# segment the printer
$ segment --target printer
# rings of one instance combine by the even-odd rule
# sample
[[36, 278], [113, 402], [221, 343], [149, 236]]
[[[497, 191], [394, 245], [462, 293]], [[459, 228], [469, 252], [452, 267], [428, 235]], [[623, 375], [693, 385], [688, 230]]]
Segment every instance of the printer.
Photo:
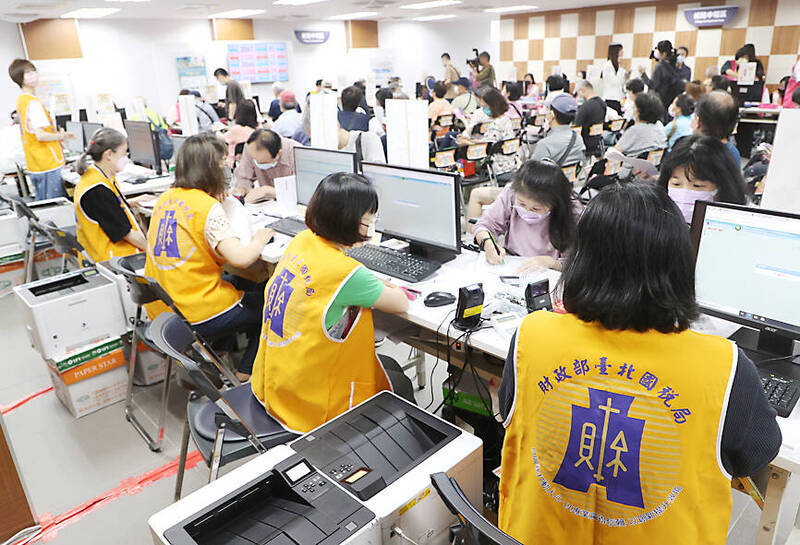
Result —
[[380, 535], [374, 514], [330, 479], [315, 469], [304, 456], [296, 453], [286, 445], [280, 445], [229, 473], [152, 516], [148, 522], [155, 545], [250, 545], [254, 543], [266, 545], [380, 545]]
[[116, 285], [113, 281], [98, 273], [96, 268], [92, 267], [43, 279], [14, 288], [33, 347], [46, 359], [51, 359], [72, 349], [101, 339], [120, 336], [127, 331], [126, 323]]
[[[441, 472], [457, 479], [472, 505], [482, 505], [482, 443], [480, 439], [409, 403], [390, 392], [381, 392], [345, 413], [290, 443], [276, 447], [202, 488], [152, 517], [149, 523], [156, 545], [246, 545], [239, 536], [256, 543], [309, 545], [343, 543], [357, 545], [402, 544], [409, 538], [420, 545], [449, 545], [449, 528], [458, 521], [431, 485], [431, 474]], [[291, 541], [256, 540], [236, 531], [245, 532], [254, 521], [277, 530], [283, 528], [286, 511], [303, 514], [321, 531], [311, 517], [316, 509], [327, 514], [329, 498], [342, 504], [340, 513], [349, 512], [357, 506], [373, 518], [355, 534], [357, 520], [338, 518], [339, 524], [353, 529], [350, 535], [337, 530], [344, 540], [340, 541], [318, 533], [304, 537], [286, 534]], [[303, 509], [280, 502], [297, 501], [297, 494], [308, 500], [309, 494], [314, 501]], [[252, 497], [264, 514], [256, 516], [245, 515], [252, 508], [245, 501]], [[205, 524], [224, 509], [233, 514], [223, 521]], [[274, 501], [278, 511], [266, 510]], [[339, 516], [326, 515], [335, 521]]]
[[[25, 203], [30, 210], [34, 213], [40, 222], [44, 223], [51, 222], [56, 226], [60, 228], [74, 233], [76, 224], [75, 207], [73, 202], [63, 197], [49, 199]], [[21, 216], [18, 220], [18, 243], [24, 246], [29, 229], [29, 223], [27, 217]], [[15, 202], [13, 205], [15, 209], [19, 208], [19, 204]]]
[[389, 392], [381, 392], [368, 400], [292, 442], [290, 446], [305, 457], [318, 469], [360, 500], [376, 515], [380, 522], [383, 544], [402, 544], [406, 540], [391, 529], [397, 527], [408, 537], [420, 545], [449, 545], [449, 528], [457, 520], [431, 487], [430, 474], [443, 472], [457, 480], [472, 505], [483, 505], [483, 447], [480, 439]]

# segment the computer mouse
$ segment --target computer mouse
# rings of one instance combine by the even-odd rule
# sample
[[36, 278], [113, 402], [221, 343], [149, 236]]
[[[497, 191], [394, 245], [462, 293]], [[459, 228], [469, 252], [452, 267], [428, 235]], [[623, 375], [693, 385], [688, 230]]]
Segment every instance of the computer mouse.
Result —
[[448, 292], [437, 291], [431, 293], [426, 297], [424, 301], [424, 305], [428, 307], [439, 307], [448, 305], [453, 303], [456, 299], [456, 297]]

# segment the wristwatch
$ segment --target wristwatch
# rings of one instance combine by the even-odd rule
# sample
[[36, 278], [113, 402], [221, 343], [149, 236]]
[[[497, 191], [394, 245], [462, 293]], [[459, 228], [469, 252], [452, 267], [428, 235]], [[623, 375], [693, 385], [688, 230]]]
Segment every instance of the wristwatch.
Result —
[[491, 238], [489, 237], [487, 237], [481, 241], [479, 245], [479, 247], [481, 251], [485, 251], [484, 246], [487, 242], [490, 242]]

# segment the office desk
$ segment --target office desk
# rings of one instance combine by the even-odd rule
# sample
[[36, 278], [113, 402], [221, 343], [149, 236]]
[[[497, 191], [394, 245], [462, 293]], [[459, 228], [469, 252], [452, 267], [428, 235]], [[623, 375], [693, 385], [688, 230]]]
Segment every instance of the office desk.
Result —
[[739, 123], [766, 124], [777, 125], [782, 108], [772, 108], [751, 107], [747, 108], [739, 108], [740, 116]]
[[133, 184], [126, 182], [122, 182], [118, 183], [119, 189], [125, 197], [149, 193], [161, 194], [171, 187], [175, 177], [171, 174], [167, 174], [162, 176], [150, 179], [143, 183], [137, 184]]

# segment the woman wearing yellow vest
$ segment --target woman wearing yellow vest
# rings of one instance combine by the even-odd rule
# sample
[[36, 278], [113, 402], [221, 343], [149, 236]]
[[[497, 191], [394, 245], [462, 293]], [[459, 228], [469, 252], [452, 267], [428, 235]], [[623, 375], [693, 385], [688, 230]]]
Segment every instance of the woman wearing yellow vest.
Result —
[[688, 330], [696, 316], [693, 252], [683, 216], [666, 192], [654, 185], [627, 184], [608, 187], [590, 202], [579, 222], [576, 247], [563, 268], [563, 299], [568, 315], [537, 311], [526, 318], [512, 341], [500, 391], [500, 405], [506, 431], [502, 455], [499, 527], [522, 543], [586, 544], [683, 543], [725, 544], [731, 511], [730, 477], [755, 474], [775, 457], [781, 445], [781, 434], [753, 363], [729, 340]]
[[105, 261], [115, 256], [127, 256], [146, 249], [147, 241], [128, 203], [121, 193], [115, 181], [115, 176], [124, 169], [128, 161], [127, 153], [128, 149], [125, 136], [116, 130], [109, 128], [103, 128], [94, 133], [86, 150], [77, 162], [76, 169], [81, 176], [75, 190], [74, 197], [77, 220], [77, 238], [95, 262]]
[[344, 253], [349, 248], [362, 244], [373, 235], [379, 198], [372, 184], [363, 176], [337, 172], [323, 179], [309, 202], [305, 221], [309, 228], [297, 235], [287, 248], [266, 288], [261, 339], [253, 370], [252, 383], [253, 392], [270, 413], [290, 429], [305, 432], [311, 430], [382, 390], [393, 388], [396, 393], [413, 401], [413, 388], [394, 359], [376, 355], [372, 308], [391, 313], [404, 313], [408, 307], [408, 300], [400, 288], [382, 280]]
[[45, 107], [35, 95], [35, 91], [39, 78], [37, 70], [31, 62], [25, 59], [15, 59], [10, 65], [8, 70], [10, 78], [23, 90], [17, 100], [17, 111], [19, 115], [22, 132], [22, 140], [28, 173], [34, 185], [37, 200], [49, 199], [64, 195], [61, 170], [65, 163], [61, 141], [76, 137], [71, 132], [57, 131]]
[[[274, 233], [271, 229], [258, 229], [248, 244], [243, 244], [237, 236], [221, 205], [228, 184], [224, 172], [227, 147], [223, 141], [210, 134], [189, 137], [178, 152], [173, 187], [159, 197], [154, 208], [147, 236], [148, 250], [145, 273], [159, 282], [200, 335], [212, 339], [240, 332], [247, 332], [250, 340], [238, 367], [238, 377], [243, 380], [249, 378], [257, 348], [264, 293], [260, 290], [243, 292], [222, 277], [222, 267], [226, 262], [238, 268], [247, 268], [259, 259], [261, 252]], [[159, 312], [157, 308], [147, 310], [151, 317]]]

